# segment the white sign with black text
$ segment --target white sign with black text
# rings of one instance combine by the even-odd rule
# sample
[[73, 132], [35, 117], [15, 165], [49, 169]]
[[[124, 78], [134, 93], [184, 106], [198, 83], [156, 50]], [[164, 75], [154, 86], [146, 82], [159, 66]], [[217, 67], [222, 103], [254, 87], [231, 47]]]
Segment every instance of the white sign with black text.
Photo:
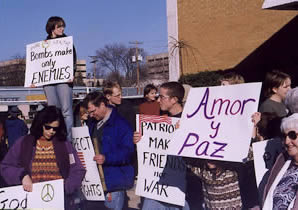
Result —
[[96, 163], [93, 159], [95, 155], [93, 144], [91, 140], [87, 126], [82, 126], [84, 127], [73, 127], [72, 130], [73, 145], [75, 148], [82, 163], [86, 170], [86, 173], [84, 179], [83, 178], [81, 189], [87, 200], [93, 200], [91, 201], [101, 200], [105, 200], [103, 188], [100, 179], [98, 168]]
[[73, 59], [74, 57], [73, 40], [72, 35], [68, 37], [46, 40], [30, 44], [26, 46], [26, 65], [25, 82], [24, 87], [41, 86], [51, 84], [62, 83], [69, 82], [73, 80], [73, 73], [74, 63]]
[[35, 208], [44, 209], [64, 209], [64, 188], [63, 179], [58, 179], [60, 180], [49, 181], [37, 183], [33, 184], [33, 188], [32, 192], [28, 192], [23, 190], [23, 185], [4, 188], [0, 188], [0, 209], [31, 209]]
[[177, 205], [184, 206], [185, 202], [185, 186], [186, 166], [182, 159], [182, 157], [167, 155], [169, 149], [168, 145], [175, 130], [175, 125], [179, 119], [175, 118], [145, 115], [137, 115], [137, 129], [142, 132], [143, 135], [141, 141], [137, 143], [138, 165], [138, 176], [136, 190], [136, 194], [145, 197], [164, 202]]

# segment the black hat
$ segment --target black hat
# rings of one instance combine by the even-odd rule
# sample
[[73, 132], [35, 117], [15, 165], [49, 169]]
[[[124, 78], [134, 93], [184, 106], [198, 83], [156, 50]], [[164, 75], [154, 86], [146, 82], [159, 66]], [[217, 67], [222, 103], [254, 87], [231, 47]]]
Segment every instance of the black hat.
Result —
[[11, 116], [16, 117], [17, 117], [17, 116], [22, 114], [21, 110], [16, 106], [14, 106], [10, 108], [9, 113]]

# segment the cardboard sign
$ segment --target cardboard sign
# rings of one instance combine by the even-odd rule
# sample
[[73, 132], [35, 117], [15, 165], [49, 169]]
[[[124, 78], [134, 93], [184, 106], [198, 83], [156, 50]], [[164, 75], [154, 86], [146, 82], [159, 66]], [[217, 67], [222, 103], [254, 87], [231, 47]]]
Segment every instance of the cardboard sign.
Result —
[[273, 166], [277, 157], [282, 151], [282, 142], [278, 137], [277, 139], [273, 139], [257, 142], [252, 144], [253, 148], [254, 162], [256, 179], [258, 188], [262, 188], [262, 187], [267, 181], [269, 175], [269, 171]]
[[64, 192], [63, 179], [58, 179], [60, 180], [49, 181], [37, 183], [33, 184], [33, 188], [32, 192], [25, 192], [22, 185], [4, 188], [0, 188], [0, 209], [31, 209], [35, 208], [48, 209], [64, 209]]
[[246, 159], [251, 139], [253, 124], [251, 121], [251, 115], [257, 111], [261, 87], [261, 83], [248, 83], [236, 85], [197, 88], [192, 88], [189, 93], [182, 115], [180, 123], [180, 127], [174, 134], [174, 136], [169, 146], [172, 155], [209, 159], [229, 161], [242, 162]]
[[68, 82], [69, 80], [73, 80], [73, 39], [70, 35], [70, 37], [61, 38], [41, 41], [26, 46], [26, 64], [25, 83], [25, 87], [37, 86], [41, 86], [51, 84]]
[[143, 133], [142, 139], [137, 143], [138, 163], [138, 176], [136, 190], [136, 194], [145, 197], [160, 201], [177, 205], [184, 206], [185, 202], [185, 186], [186, 166], [181, 157], [167, 155], [169, 149], [168, 145], [175, 130], [175, 125], [179, 118], [173, 118], [156, 116], [142, 115], [137, 115], [137, 129]]
[[104, 193], [100, 179], [100, 178], [96, 162], [93, 159], [95, 155], [95, 154], [92, 142], [89, 133], [87, 125], [82, 127], [73, 127], [72, 129], [73, 145], [77, 152], [82, 163], [86, 170], [86, 173], [84, 178], [82, 182], [81, 190], [82, 192], [85, 196], [87, 200], [93, 200], [91, 201], [101, 200], [105, 200]]

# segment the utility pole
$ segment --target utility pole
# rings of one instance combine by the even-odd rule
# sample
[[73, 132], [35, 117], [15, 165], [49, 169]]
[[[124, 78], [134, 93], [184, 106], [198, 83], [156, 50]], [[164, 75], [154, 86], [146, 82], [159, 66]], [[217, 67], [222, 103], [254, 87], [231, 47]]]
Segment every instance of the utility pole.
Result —
[[89, 63], [93, 63], [94, 65], [93, 72], [94, 86], [95, 88], [96, 80], [96, 62], [98, 61], [97, 57], [98, 58], [97, 56], [87, 56], [89, 57], [93, 60]]
[[185, 75], [184, 74], [183, 70], [183, 66], [182, 61], [183, 63], [182, 54], [182, 47], [183, 49], [185, 45], [183, 41], [178, 41], [178, 48], [179, 52], [178, 50], [179, 54], [179, 64], [181, 72], [181, 76]]
[[136, 48], [135, 46], [136, 50], [136, 56], [135, 54], [136, 58], [137, 70], [137, 92], [138, 94], [140, 89], [139, 84], [139, 73], [140, 75], [139, 71], [139, 67], [138, 56], [139, 58], [138, 51], [138, 44], [143, 44], [143, 42], [135, 41], [133, 42], [128, 42], [131, 44], [135, 44]]

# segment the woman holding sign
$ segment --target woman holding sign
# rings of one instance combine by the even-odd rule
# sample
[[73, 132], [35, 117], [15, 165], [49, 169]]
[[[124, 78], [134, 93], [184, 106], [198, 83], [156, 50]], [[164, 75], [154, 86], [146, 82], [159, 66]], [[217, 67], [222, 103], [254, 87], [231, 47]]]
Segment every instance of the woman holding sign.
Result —
[[264, 197], [263, 210], [276, 209], [298, 209], [298, 201], [297, 197], [298, 193], [298, 144], [298, 113], [295, 114], [283, 119], [281, 125], [281, 130], [284, 135], [283, 141], [285, 148], [286, 152], [279, 155], [270, 173], [264, 192]]
[[[73, 126], [73, 121], [72, 104], [73, 106], [72, 93], [73, 81], [69, 81], [69, 83], [61, 83], [48, 85], [44, 86], [44, 89], [47, 100], [48, 106], [53, 105], [57, 107], [61, 108], [63, 116], [64, 116], [65, 122], [67, 129], [67, 138], [70, 142], [72, 140], [71, 135], [71, 129]], [[47, 40], [65, 37], [64, 30], [66, 26], [65, 21], [61, 17], [53, 16], [48, 19], [46, 26], [46, 32], [48, 33]], [[74, 69], [73, 73], [75, 76], [76, 52], [74, 46], [73, 49], [73, 55]]]
[[85, 174], [85, 170], [82, 165], [75, 150], [69, 141], [66, 141], [66, 128], [63, 117], [60, 110], [54, 106], [49, 106], [38, 112], [33, 121], [30, 131], [30, 135], [23, 136], [18, 140], [9, 151], [2, 162], [0, 170], [1, 174], [8, 185], [20, 185], [22, 184], [25, 191], [33, 191], [33, 183], [60, 179], [64, 179], [65, 203], [65, 209], [72, 209], [73, 203], [71, 197], [80, 188], [82, 180]]

